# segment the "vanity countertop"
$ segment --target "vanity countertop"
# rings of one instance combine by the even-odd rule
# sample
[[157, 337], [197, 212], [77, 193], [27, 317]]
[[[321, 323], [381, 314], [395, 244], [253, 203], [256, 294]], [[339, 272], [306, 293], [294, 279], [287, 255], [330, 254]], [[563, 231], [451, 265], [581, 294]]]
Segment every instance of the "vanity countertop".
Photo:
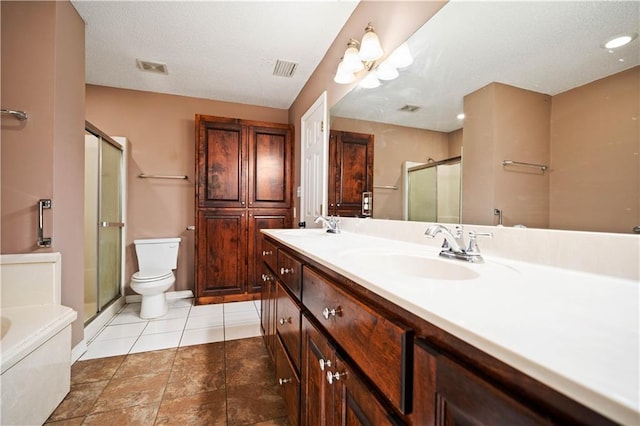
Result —
[[[261, 230], [267, 235], [375, 293], [515, 368], [613, 420], [625, 424], [638, 424], [640, 420], [640, 340], [639, 336], [640, 302], [639, 282], [635, 281], [485, 256], [485, 263], [477, 264], [438, 258], [439, 249], [435, 247], [347, 232], [329, 234], [317, 229], [301, 230]], [[454, 263], [472, 275], [460, 275], [464, 279], [426, 278], [417, 271], [399, 272], [375, 263], [395, 255], [419, 256]]]

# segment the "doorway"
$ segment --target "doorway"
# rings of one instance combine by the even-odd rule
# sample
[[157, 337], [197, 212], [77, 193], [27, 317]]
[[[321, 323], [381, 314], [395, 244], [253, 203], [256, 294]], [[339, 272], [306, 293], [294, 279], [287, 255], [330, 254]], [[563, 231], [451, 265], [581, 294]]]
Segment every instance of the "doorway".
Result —
[[120, 300], [123, 293], [124, 254], [125, 180], [125, 145], [123, 138], [111, 138], [87, 122], [85, 137], [85, 210], [84, 221], [85, 239], [84, 243], [85, 257], [84, 292], [84, 320], [85, 326], [93, 321], [108, 308]]

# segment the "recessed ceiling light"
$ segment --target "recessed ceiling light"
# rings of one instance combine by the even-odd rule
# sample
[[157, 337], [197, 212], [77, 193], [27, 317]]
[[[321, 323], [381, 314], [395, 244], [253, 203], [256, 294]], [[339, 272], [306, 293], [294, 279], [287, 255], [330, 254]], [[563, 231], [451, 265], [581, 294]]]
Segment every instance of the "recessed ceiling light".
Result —
[[632, 34], [626, 34], [617, 36], [609, 40], [603, 44], [603, 47], [607, 49], [615, 49], [624, 46], [628, 44], [638, 36], [637, 32]]
[[457, 119], [459, 120], [463, 120], [465, 118], [465, 114], [463, 113], [461, 113], [457, 115]]

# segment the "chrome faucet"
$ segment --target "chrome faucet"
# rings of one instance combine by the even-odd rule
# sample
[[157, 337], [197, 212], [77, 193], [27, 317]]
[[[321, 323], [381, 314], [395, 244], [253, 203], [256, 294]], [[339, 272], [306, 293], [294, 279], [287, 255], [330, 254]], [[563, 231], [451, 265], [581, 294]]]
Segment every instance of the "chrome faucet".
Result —
[[327, 230], [328, 233], [332, 233], [336, 234], [340, 233], [340, 229], [339, 229], [338, 225], [340, 221], [332, 216], [328, 219], [321, 215], [320, 216], [316, 218], [314, 222], [317, 223], [323, 222], [323, 227], [326, 226]]
[[439, 255], [444, 257], [457, 259], [475, 263], [482, 263], [483, 261], [477, 242], [477, 237], [481, 236], [490, 238], [494, 237], [492, 233], [480, 233], [473, 231], [469, 231], [469, 243], [467, 247], [464, 241], [463, 228], [461, 225], [457, 225], [453, 233], [446, 227], [440, 224], [436, 224], [431, 226], [425, 231], [425, 235], [432, 238], [441, 233], [443, 234], [444, 240], [441, 251]]

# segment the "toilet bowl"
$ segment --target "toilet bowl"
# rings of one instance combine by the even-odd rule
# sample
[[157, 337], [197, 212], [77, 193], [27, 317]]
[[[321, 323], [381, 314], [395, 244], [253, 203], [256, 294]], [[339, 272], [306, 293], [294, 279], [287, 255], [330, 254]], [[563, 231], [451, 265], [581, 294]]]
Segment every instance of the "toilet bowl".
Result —
[[141, 302], [140, 317], [146, 319], [158, 318], [166, 314], [168, 310], [168, 305], [165, 293], [175, 282], [175, 276], [173, 271], [177, 266], [178, 249], [180, 238], [162, 238], [158, 239], [152, 239], [134, 240], [139, 269], [131, 278], [130, 286], [133, 291], [141, 295]]

